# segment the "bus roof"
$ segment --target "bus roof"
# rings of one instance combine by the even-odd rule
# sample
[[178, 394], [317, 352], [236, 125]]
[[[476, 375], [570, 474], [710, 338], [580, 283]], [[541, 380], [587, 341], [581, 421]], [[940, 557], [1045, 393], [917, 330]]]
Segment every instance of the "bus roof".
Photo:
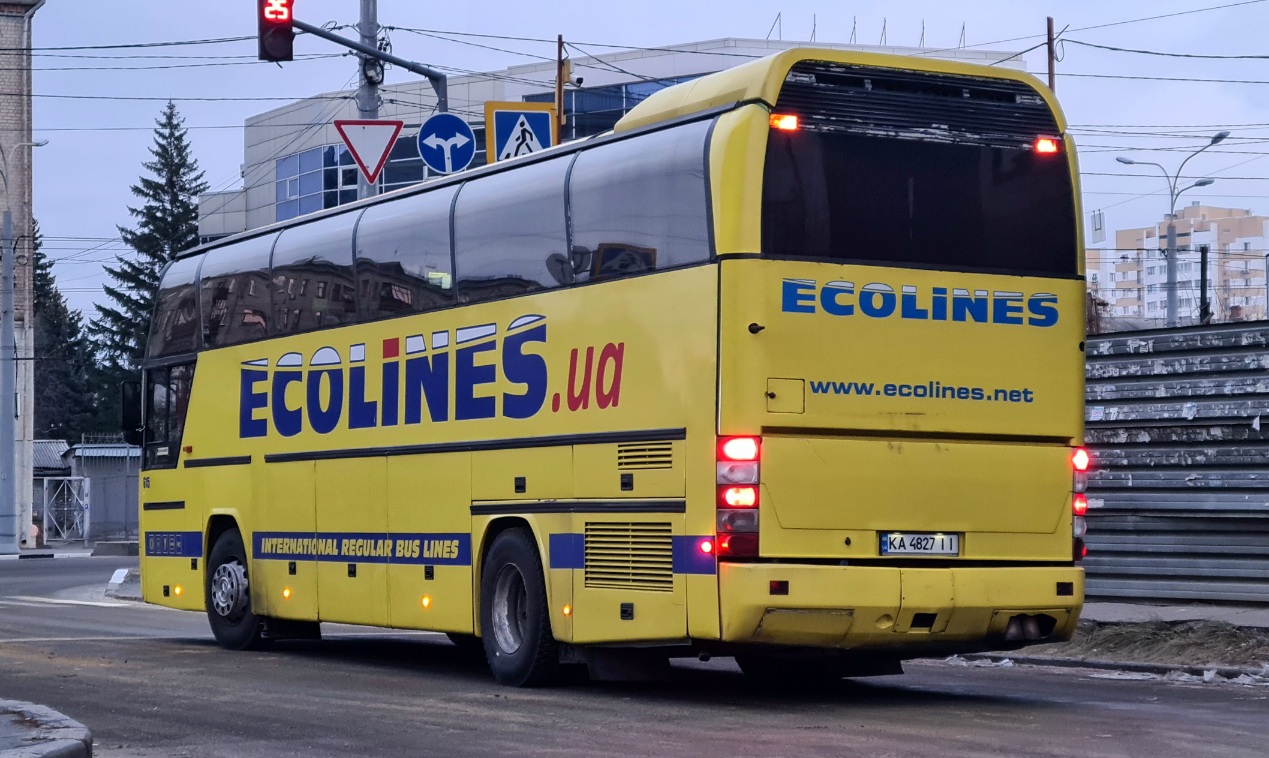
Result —
[[1036, 78], [1023, 72], [1003, 68], [938, 59], [801, 46], [655, 92], [633, 108], [614, 127], [614, 132], [625, 132], [669, 120], [749, 101], [762, 101], [774, 106], [780, 89], [791, 68], [800, 61], [815, 61], [1010, 80], [1022, 82], [1035, 89], [1055, 114], [1059, 128], [1065, 132], [1066, 124], [1052, 92]]

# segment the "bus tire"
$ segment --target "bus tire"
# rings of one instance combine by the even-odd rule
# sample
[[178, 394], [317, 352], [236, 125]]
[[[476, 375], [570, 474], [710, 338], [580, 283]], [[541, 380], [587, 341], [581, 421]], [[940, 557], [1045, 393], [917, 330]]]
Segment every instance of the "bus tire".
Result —
[[253, 650], [266, 648], [271, 641], [263, 636], [264, 619], [252, 612], [248, 579], [246, 552], [240, 532], [234, 528], [223, 533], [216, 541], [208, 558], [205, 591], [206, 611], [214, 637], [222, 647], [232, 650]]
[[497, 535], [482, 564], [480, 603], [482, 639], [487, 663], [498, 684], [521, 687], [539, 686], [555, 683], [560, 675], [559, 649], [551, 631], [542, 563], [532, 536], [526, 529], [512, 529]]

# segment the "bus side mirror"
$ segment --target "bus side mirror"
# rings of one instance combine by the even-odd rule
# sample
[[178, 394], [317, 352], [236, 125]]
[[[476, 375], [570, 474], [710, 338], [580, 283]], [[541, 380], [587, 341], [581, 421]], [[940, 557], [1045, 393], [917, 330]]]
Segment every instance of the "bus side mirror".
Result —
[[140, 381], [125, 381], [120, 383], [120, 429], [123, 433], [126, 442], [131, 445], [140, 445], [143, 440], [142, 411], [142, 395]]

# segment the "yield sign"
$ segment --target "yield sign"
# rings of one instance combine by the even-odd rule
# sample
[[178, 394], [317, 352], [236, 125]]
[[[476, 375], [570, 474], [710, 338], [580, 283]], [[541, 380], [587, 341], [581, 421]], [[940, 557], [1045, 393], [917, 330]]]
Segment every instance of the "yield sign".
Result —
[[353, 158], [368, 183], [375, 183], [401, 130], [404, 125], [404, 121], [382, 120], [335, 120], [334, 124]]

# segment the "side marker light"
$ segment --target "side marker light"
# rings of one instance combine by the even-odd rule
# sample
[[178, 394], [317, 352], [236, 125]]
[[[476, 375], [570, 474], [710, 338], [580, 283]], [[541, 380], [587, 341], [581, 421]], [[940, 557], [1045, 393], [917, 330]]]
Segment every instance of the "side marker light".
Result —
[[707, 554], [711, 554], [714, 549], [714, 544], [712, 539], [702, 539], [698, 545], [700, 552]]
[[282, 590], [282, 597], [285, 599], [290, 599], [292, 595], [291, 589], [289, 587]]
[[785, 131], [795, 131], [799, 129], [799, 120], [798, 116], [791, 114], [776, 114], [774, 113], [770, 115], [770, 126], [775, 129]]
[[1059, 152], [1059, 143], [1056, 139], [1049, 137], [1038, 137], [1033, 146], [1036, 153], [1041, 154], [1055, 154]]

